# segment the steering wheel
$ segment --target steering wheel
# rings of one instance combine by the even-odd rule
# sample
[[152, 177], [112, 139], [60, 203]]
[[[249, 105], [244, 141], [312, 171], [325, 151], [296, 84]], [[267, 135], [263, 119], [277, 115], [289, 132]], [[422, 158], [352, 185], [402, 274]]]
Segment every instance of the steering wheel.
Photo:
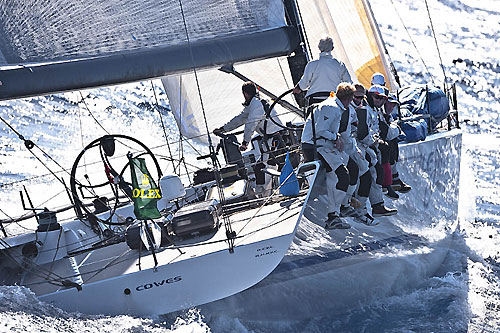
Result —
[[300, 130], [299, 128], [291, 127], [286, 126], [279, 123], [271, 117], [271, 112], [277, 103], [284, 97], [288, 94], [294, 91], [292, 90], [294, 89], [289, 89], [277, 97], [270, 106], [268, 110], [266, 112], [266, 117], [264, 121], [264, 133], [267, 133], [267, 125], [269, 120], [279, 127], [283, 129], [292, 130], [292, 131], [296, 131]]
[[[127, 177], [125, 170], [130, 169], [130, 158], [141, 157], [154, 162], [156, 175], [151, 175], [152, 179], [157, 179], [157, 185], [162, 175], [157, 159], [148, 147], [138, 140], [126, 135], [117, 134], [113, 135], [106, 135], [91, 142], [78, 155], [71, 169], [70, 188], [77, 216], [81, 219], [85, 217], [110, 225], [125, 225], [130, 221], [116, 222], [112, 220], [117, 208], [132, 201], [132, 186], [130, 172]], [[105, 212], [110, 215], [106, 218], [101, 218], [97, 215]], [[95, 211], [90, 210], [91, 205], [95, 207]], [[111, 190], [111, 198], [108, 197], [110, 192]], [[126, 201], [120, 200], [127, 197]], [[83, 159], [83, 165], [80, 164]], [[104, 166], [104, 172], [101, 171]]]

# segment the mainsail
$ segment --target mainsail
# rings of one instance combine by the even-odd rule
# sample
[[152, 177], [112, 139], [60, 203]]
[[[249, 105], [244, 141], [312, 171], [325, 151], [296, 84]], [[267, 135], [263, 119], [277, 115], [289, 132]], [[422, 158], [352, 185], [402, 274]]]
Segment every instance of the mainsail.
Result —
[[135, 0], [115, 1], [73, 0], [69, 2], [60, 0], [48, 1], [0, 0], [0, 100], [58, 92], [148, 79], [186, 71], [194, 68], [212, 67], [229, 63], [287, 55], [298, 46], [296, 29], [286, 26], [283, 6], [281, 0], [236, 0], [232, 1], [210, 0], [201, 2], [196, 0], [168, 1]]
[[[297, 0], [305, 38], [313, 60], [320, 55], [316, 45], [322, 36], [329, 35], [334, 39], [335, 48], [333, 54], [345, 63], [354, 81], [359, 81], [369, 88], [371, 75], [376, 71], [385, 74], [390, 89], [396, 88], [393, 76], [389, 69], [384, 46], [373, 15], [366, 0], [339, 0], [335, 1], [317, 0]], [[221, 125], [242, 110], [241, 80], [232, 75], [213, 69], [198, 73], [198, 85], [193, 74], [172, 75], [162, 79], [163, 84], [182, 135], [188, 138], [204, 137], [206, 130], [203, 120], [201, 100], [198, 94], [202, 95], [209, 131]], [[284, 57], [236, 65], [236, 70], [250, 79], [276, 95], [280, 94], [294, 86], [290, 69]], [[286, 120], [293, 120], [297, 117], [286, 111], [278, 110], [278, 114], [288, 113]]]

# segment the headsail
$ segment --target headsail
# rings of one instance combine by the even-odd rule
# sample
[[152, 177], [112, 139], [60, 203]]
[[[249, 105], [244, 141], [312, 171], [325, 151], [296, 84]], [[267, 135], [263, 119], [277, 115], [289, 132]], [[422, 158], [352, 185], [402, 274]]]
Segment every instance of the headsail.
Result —
[[[286, 26], [282, 4], [280, 0], [228, 1], [207, 0], [202, 2], [194, 0], [172, 1], [128, 0], [121, 3], [102, 1], [76, 0], [69, 4], [59, 0], [47, 2], [28, 2], [20, 0], [0, 0], [0, 100], [142, 80], [185, 71], [195, 66], [199, 68], [216, 66], [229, 63], [286, 55], [297, 47], [296, 29]], [[185, 18], [190, 41], [188, 45], [183, 19]]]
[[350, 72], [351, 76], [369, 88], [371, 75], [375, 72], [382, 72], [386, 77], [392, 90], [396, 86], [387, 61], [383, 42], [374, 17], [367, 0], [338, 0], [334, 1], [318, 0], [297, 0], [302, 14], [303, 23], [312, 52], [313, 57], [317, 58], [318, 54], [316, 45], [322, 35], [329, 34], [334, 40], [335, 48], [333, 52], [336, 57], [345, 63]]

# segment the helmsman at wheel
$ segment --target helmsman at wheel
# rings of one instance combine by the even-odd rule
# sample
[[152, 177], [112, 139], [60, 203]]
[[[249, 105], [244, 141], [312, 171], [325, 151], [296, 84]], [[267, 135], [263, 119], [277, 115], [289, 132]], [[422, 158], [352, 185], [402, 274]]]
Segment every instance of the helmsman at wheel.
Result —
[[271, 116], [274, 121], [267, 121], [267, 125], [264, 126], [265, 122], [266, 114], [263, 104], [258, 95], [256, 85], [251, 81], [243, 83], [242, 90], [244, 98], [243, 111], [218, 129], [214, 130], [214, 134], [228, 132], [234, 130], [244, 125], [244, 129], [243, 140], [239, 148], [241, 152], [247, 150], [249, 144], [255, 131], [262, 137], [268, 136], [267, 142], [257, 142], [256, 149], [260, 155], [260, 162], [255, 166], [256, 184], [256, 193], [266, 197], [270, 194], [272, 187], [272, 176], [263, 171], [265, 167], [272, 169], [277, 170], [278, 166], [276, 162], [265, 150], [272, 147], [273, 135], [282, 129], [276, 124], [282, 124], [277, 115], [275, 109], [271, 110]]

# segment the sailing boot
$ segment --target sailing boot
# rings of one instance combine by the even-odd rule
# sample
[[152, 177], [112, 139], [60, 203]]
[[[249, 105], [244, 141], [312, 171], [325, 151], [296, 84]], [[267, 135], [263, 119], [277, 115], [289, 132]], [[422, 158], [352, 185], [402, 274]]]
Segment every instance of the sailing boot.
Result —
[[366, 214], [355, 219], [358, 221], [368, 226], [374, 226], [379, 224], [379, 222], [372, 217], [369, 213], [366, 213]]
[[328, 213], [328, 218], [326, 222], [325, 223], [325, 229], [329, 230], [334, 229], [347, 229], [351, 228], [351, 226], [340, 218], [337, 213], [333, 212], [334, 213]]
[[399, 199], [399, 195], [396, 193], [391, 185], [388, 185], [383, 187], [383, 192], [384, 190], [385, 195], [392, 199], [396, 200]]
[[359, 217], [359, 215], [354, 208], [349, 205], [345, 206], [346, 205], [341, 205], [340, 210], [340, 216], [343, 217]]
[[401, 180], [400, 181], [399, 175], [400, 174], [396, 173], [391, 176], [393, 176], [392, 187], [394, 188], [392, 189], [401, 193], [406, 193], [410, 191], [411, 190], [411, 186], [405, 183]]
[[382, 202], [372, 206], [372, 213], [374, 217], [387, 216], [391, 216], [397, 214], [397, 209], [387, 208], [385, 207], [383, 202]]

